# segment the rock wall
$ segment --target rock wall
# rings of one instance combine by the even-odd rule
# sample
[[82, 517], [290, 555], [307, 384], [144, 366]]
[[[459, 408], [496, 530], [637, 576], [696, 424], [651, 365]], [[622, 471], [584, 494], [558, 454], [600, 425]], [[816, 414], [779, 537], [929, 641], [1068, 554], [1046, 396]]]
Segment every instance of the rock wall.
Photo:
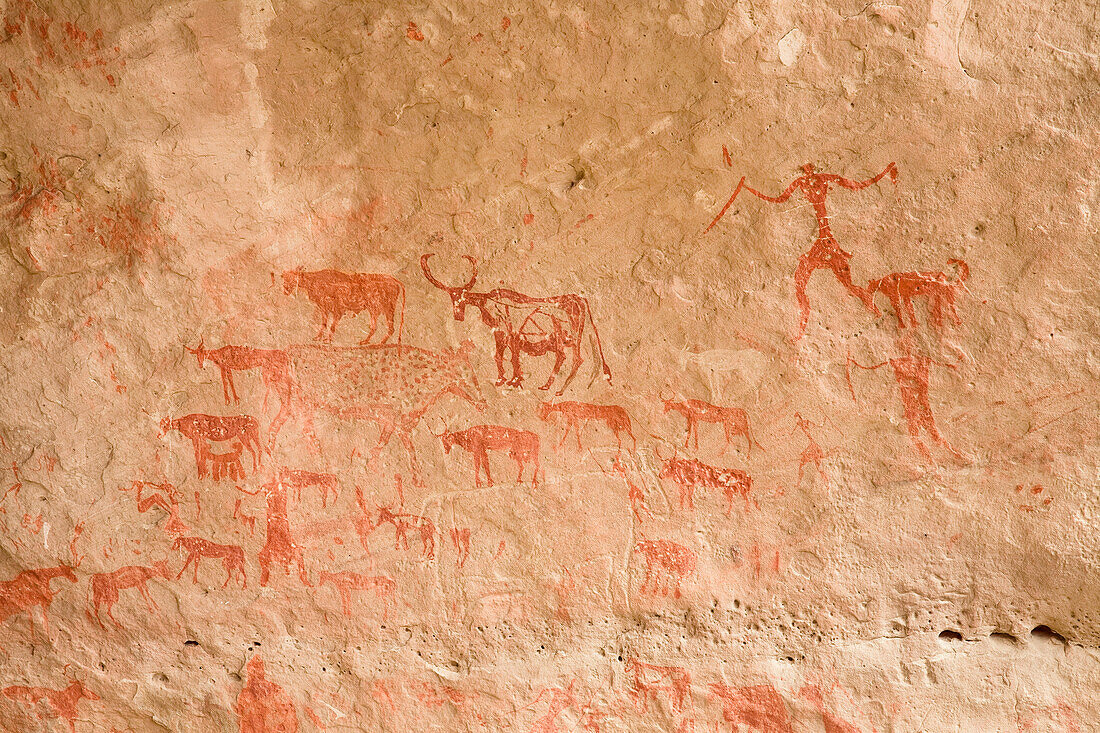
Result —
[[1100, 17], [1089, 3], [927, 0], [899, 5], [866, 2], [442, 3], [252, 0], [9, 0], [0, 4], [0, 335], [0, 720], [4, 731], [646, 731], [703, 732], [1100, 731], [1100, 619], [1097, 401]]

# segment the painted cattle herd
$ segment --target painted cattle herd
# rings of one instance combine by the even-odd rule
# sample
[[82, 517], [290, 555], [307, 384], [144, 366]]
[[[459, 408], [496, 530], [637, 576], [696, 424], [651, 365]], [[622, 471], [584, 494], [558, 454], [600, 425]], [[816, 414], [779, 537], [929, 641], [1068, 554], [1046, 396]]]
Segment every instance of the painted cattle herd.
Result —
[[[15, 623], [26, 623], [27, 639], [50, 633], [49, 610], [59, 593], [86, 593], [87, 618], [104, 633], [132, 625], [143, 601], [145, 614], [158, 614], [150, 584], [186, 582], [211, 586], [212, 595], [295, 582], [336, 606], [340, 617], [372, 616], [383, 625], [400, 610], [403, 594], [418, 594], [401, 569], [410, 565], [449, 564], [460, 571], [476, 548], [477, 533], [449, 521], [441, 503], [414, 506], [403, 495], [406, 480], [420, 493], [428, 490], [419, 452], [431, 445], [432, 458], [457, 483], [493, 502], [509, 491], [550, 492], [567, 480], [578, 453], [627, 488], [620, 513], [631, 526], [629, 598], [650, 607], [676, 604], [691, 594], [703, 560], [683, 539], [663, 536], [651, 505], [670, 489], [677, 497], [668, 504], [675, 513], [707, 512], [711, 522], [752, 522], [763, 501], [778, 500], [784, 494], [773, 479], [750, 472], [749, 456], [785, 452], [757, 442], [752, 427], [759, 418], [743, 407], [664, 390], [652, 400], [663, 424], [633, 414], [614, 399], [615, 338], [609, 339], [608, 357], [597, 325], [611, 305], [576, 294], [533, 295], [508, 287], [478, 290], [479, 260], [464, 254], [461, 258], [423, 252], [418, 264], [427, 283], [444, 293], [432, 312], [447, 312], [465, 338], [491, 342], [492, 353], [479, 353], [471, 339], [454, 346], [408, 344], [406, 283], [384, 274], [298, 267], [282, 273], [282, 297], [306, 296], [320, 322], [312, 343], [259, 347], [233, 343], [209, 348], [206, 333], [180, 348], [199, 370], [216, 367], [221, 397], [208, 394], [209, 412], [159, 416], [160, 432], [149, 439], [189, 449], [195, 478], [207, 484], [223, 484], [234, 502], [223, 518], [264, 542], [252, 553], [242, 544], [217, 541], [196, 528], [203, 527], [199, 490], [192, 505], [181, 489], [162, 478], [136, 481], [120, 490], [131, 493], [139, 515], [154, 511], [177, 559], [150, 557], [141, 563], [88, 574], [74, 533], [70, 563], [24, 571], [0, 583], [0, 625], [15, 639]], [[934, 332], [959, 324], [958, 306], [970, 268], [961, 259], [949, 259], [958, 272], [891, 272], [863, 287], [851, 281], [849, 255], [830, 231], [825, 201], [831, 186], [857, 190], [899, 174], [893, 163], [866, 181], [819, 173], [812, 166], [777, 197], [746, 186], [743, 178], [730, 201], [744, 190], [766, 201], [783, 202], [798, 192], [811, 203], [820, 231], [794, 273], [798, 326], [794, 340], [803, 338], [811, 313], [805, 287], [813, 271], [830, 268], [846, 292], [884, 319], [875, 296], [888, 300], [895, 320], [897, 355], [869, 366], [848, 357], [848, 386], [852, 367], [873, 370], [891, 366], [900, 391], [901, 411], [916, 453], [928, 463], [936, 463], [924, 435], [956, 461], [966, 461], [939, 431], [930, 406], [929, 379], [933, 364], [941, 364], [919, 350], [912, 334], [922, 328], [915, 305], [923, 303]], [[771, 685], [692, 685], [692, 674], [667, 660], [629, 658], [624, 665], [627, 697], [638, 711], [664, 704], [681, 733], [695, 729], [695, 705], [711, 701], [731, 729], [763, 732], [793, 731], [786, 703]], [[236, 700], [241, 732], [299, 730], [293, 700], [269, 676], [258, 653], [249, 662], [243, 691]], [[7, 687], [1, 692], [45, 718], [59, 718], [75, 731], [79, 712], [101, 698], [74, 678], [66, 689]], [[542, 712], [529, 731], [560, 731], [558, 720], [570, 708], [585, 730], [601, 731], [600, 720], [611, 713], [582, 700], [575, 684], [543, 689], [530, 705]], [[807, 481], [829, 487], [828, 456], [813, 436], [825, 423], [815, 424], [797, 413], [770, 418], [792, 420], [807, 443], [797, 462], [798, 488]], [[478, 418], [502, 395], [518, 398], [526, 411], [522, 426], [481, 422]], [[351, 547], [359, 554], [359, 570], [336, 569], [323, 554], [335, 535], [354, 537]], [[221, 414], [257, 396], [246, 394], [256, 375], [268, 401], [278, 401], [270, 421], [263, 414]], [[804, 689], [828, 731], [858, 730], [832, 713], [812, 686]], [[301, 440], [316, 465], [279, 465], [279, 446]], [[357, 447], [341, 466], [321, 458], [334, 455], [335, 432], [352, 432]], [[558, 399], [570, 390], [582, 392], [603, 376], [603, 398], [596, 402]], [[561, 618], [577, 585], [570, 570], [555, 585]], [[522, 599], [500, 600], [505, 618], [530, 618]], [[447, 284], [433, 268], [469, 267], [463, 284]], [[374, 486], [348, 485], [340, 477], [350, 465], [370, 476]], [[350, 330], [365, 323], [366, 333], [357, 345], [341, 345]], [[753, 546], [752, 561], [758, 568], [770, 562], [770, 549]], [[536, 371], [547, 375], [535, 392], [524, 381]], [[403, 562], [382, 568], [380, 558], [399, 556]], [[460, 708], [467, 702], [456, 691], [445, 693]], [[477, 710], [468, 710], [467, 725], [477, 725]], [[584, 364], [594, 373], [585, 389]], [[354, 513], [341, 515], [337, 506], [352, 506]], [[377, 700], [389, 697], [379, 682]], [[260, 571], [249, 578], [253, 558]]]

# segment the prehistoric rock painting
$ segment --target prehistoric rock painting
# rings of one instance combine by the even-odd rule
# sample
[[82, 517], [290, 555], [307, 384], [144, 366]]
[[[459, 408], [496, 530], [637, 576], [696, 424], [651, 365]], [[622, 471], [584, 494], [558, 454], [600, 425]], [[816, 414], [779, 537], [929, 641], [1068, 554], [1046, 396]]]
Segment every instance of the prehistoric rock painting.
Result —
[[[787, 3], [509, 3], [506, 16], [489, 4], [197, 3], [6, 0], [0, 8], [0, 376], [0, 731], [528, 731], [532, 733], [868, 733], [872, 731], [1085, 732], [1098, 719], [1094, 561], [1100, 554], [1095, 445], [1097, 161], [1096, 14], [1090, 3], [1015, 3], [1006, 14], [949, 3], [852, 5], [841, 12], [793, 12]], [[703, 180], [740, 169], [736, 188], [715, 204]], [[740, 226], [727, 243], [708, 234], [729, 213]], [[763, 187], [740, 173], [791, 170]]]
[[284, 486], [276, 479], [251, 492], [237, 486], [238, 490], [251, 495], [262, 494], [266, 500], [266, 519], [265, 542], [258, 555], [258, 559], [261, 569], [261, 586], [267, 586], [272, 563], [279, 565], [289, 574], [292, 563], [297, 565], [299, 579], [304, 586], [311, 586], [305, 570], [303, 551], [292, 536], [288, 516], [287, 496]]
[[41, 613], [43, 627], [48, 637], [49, 631], [47, 612], [58, 591], [53, 589], [51, 582], [58, 579], [63, 579], [73, 583], [78, 581], [72, 568], [67, 566], [49, 567], [22, 571], [9, 581], [0, 581], [0, 624], [21, 613], [27, 613], [31, 636], [34, 639], [35, 631], [33, 609], [37, 607]]
[[[498, 373], [497, 385], [521, 386], [523, 378], [521, 370], [521, 354], [543, 356], [552, 352], [555, 356], [555, 362], [547, 381], [540, 389], [549, 390], [565, 362], [567, 349], [572, 352], [572, 363], [570, 372], [556, 394], [560, 396], [573, 380], [583, 360], [581, 353], [586, 323], [591, 325], [603, 373], [610, 384], [611, 373], [603, 355], [602, 346], [587, 299], [575, 294], [538, 298], [509, 289], [498, 288], [487, 292], [472, 291], [478, 275], [477, 260], [465, 255], [472, 268], [472, 275], [465, 284], [455, 287], [446, 285], [432, 275], [428, 262], [433, 253], [421, 256], [420, 264], [426, 278], [436, 287], [448, 293], [452, 302], [454, 319], [464, 321], [467, 307], [477, 308], [483, 323], [491, 329], [496, 347], [494, 357]], [[504, 363], [506, 352], [511, 355], [512, 377], [505, 379]]]
[[673, 456], [663, 460], [658, 453], [657, 458], [663, 462], [659, 477], [673, 481], [679, 488], [679, 508], [694, 508], [694, 492], [697, 487], [709, 488], [722, 492], [726, 500], [726, 516], [731, 515], [735, 495], [739, 495], [744, 499], [746, 511], [752, 506], [759, 507], [752, 495], [752, 478], [745, 472], [739, 469], [721, 468], [704, 463], [696, 459], [684, 459]]
[[[190, 414], [176, 419], [164, 418], [161, 424], [161, 437], [175, 429], [192, 441], [198, 478], [204, 478], [208, 472], [208, 464], [213, 464], [214, 479], [229, 478], [236, 480], [242, 478], [244, 473], [240, 460], [241, 451], [246, 448], [252, 456], [253, 471], [258, 469], [264, 450], [259, 437], [259, 421], [251, 416], [215, 416], [203, 414]], [[230, 449], [228, 453], [215, 453], [212, 448], [215, 444]]]
[[562, 438], [558, 445], [559, 450], [572, 430], [575, 434], [578, 450], [584, 449], [581, 442], [581, 433], [590, 421], [602, 422], [613, 434], [620, 454], [622, 449], [622, 433], [626, 433], [631, 439], [633, 450], [637, 451], [637, 442], [632, 431], [630, 417], [624, 408], [616, 405], [601, 405], [568, 401], [555, 402], [557, 403], [541, 402], [536, 409], [536, 413], [540, 420], [550, 422], [555, 415], [559, 415], [565, 426]]
[[488, 451], [507, 451], [510, 458], [516, 463], [518, 471], [516, 481], [521, 483], [525, 465], [532, 463], [531, 478], [532, 486], [537, 487], [540, 464], [539, 456], [540, 444], [538, 435], [532, 432], [494, 425], [479, 425], [460, 431], [446, 431], [439, 436], [445, 453], [449, 454], [454, 446], [460, 447], [472, 455], [475, 478], [475, 488], [481, 487], [481, 473], [484, 471], [488, 486], [493, 486]]
[[481, 410], [485, 404], [469, 360], [470, 343], [459, 348], [438, 353], [410, 346], [382, 345], [357, 347], [294, 346], [287, 350], [292, 362], [292, 376], [296, 403], [307, 412], [307, 429], [312, 435], [312, 420], [308, 415], [314, 409], [322, 409], [342, 418], [372, 420], [380, 429], [379, 439], [371, 451], [368, 464], [372, 469], [395, 432], [405, 449], [414, 481], [420, 482], [420, 474], [411, 432], [425, 414], [444, 396], [449, 394], [465, 400]]
[[350, 571], [336, 572], [320, 571], [318, 586], [331, 585], [340, 595], [343, 614], [350, 617], [352, 613], [351, 605], [352, 591], [373, 591], [383, 606], [383, 622], [388, 616], [389, 607], [396, 591], [396, 582], [393, 578], [386, 576], [368, 576]]
[[796, 340], [804, 336], [810, 313], [810, 306], [806, 290], [811, 275], [818, 269], [830, 269], [838, 281], [851, 294], [863, 302], [869, 310], [875, 310], [871, 293], [853, 283], [849, 265], [852, 255], [841, 248], [832, 233], [825, 204], [831, 186], [838, 186], [851, 190], [860, 190], [878, 182], [888, 174], [896, 185], [898, 173], [896, 164], [891, 162], [882, 172], [866, 180], [857, 181], [834, 174], [819, 173], [813, 163], [802, 166], [804, 175], [794, 179], [782, 193], [773, 197], [762, 193], [745, 184], [744, 176], [728, 201], [704, 232], [709, 231], [732, 204], [743, 189], [763, 200], [774, 203], [784, 203], [798, 190], [812, 207], [815, 215], [818, 229], [817, 237], [812, 247], [800, 257], [794, 273], [796, 299], [801, 312]]
[[740, 687], [733, 687], [720, 683], [713, 683], [708, 686], [711, 694], [720, 701], [723, 709], [723, 719], [731, 725], [731, 730], [736, 731], [743, 726], [746, 730], [773, 733], [794, 733], [786, 705], [774, 687], [767, 685], [759, 685]]
[[930, 357], [916, 351], [911, 333], [904, 333], [895, 340], [899, 355], [877, 364], [866, 366], [859, 363], [849, 357], [849, 364], [868, 370], [875, 370], [888, 365], [893, 369], [899, 391], [909, 435], [915, 447], [927, 461], [934, 461], [930, 451], [921, 438], [922, 429], [938, 445], [942, 447], [959, 461], [964, 461], [962, 454], [952, 447], [938, 430], [931, 408], [929, 392], [930, 365], [935, 364], [955, 370], [955, 365], [934, 360]]
[[308, 488], [318, 488], [322, 497], [322, 507], [328, 507], [328, 495], [332, 493], [334, 503], [339, 495], [339, 483], [335, 474], [317, 472], [298, 469], [289, 469], [284, 467], [279, 469], [277, 480], [285, 489], [293, 489], [295, 493], [295, 501], [300, 503], [302, 490]]
[[627, 660], [625, 669], [629, 682], [629, 695], [640, 708], [643, 713], [647, 710], [650, 698], [657, 700], [660, 693], [667, 695], [669, 705], [674, 712], [681, 713], [691, 704], [691, 675], [684, 667], [659, 665], [644, 663], [632, 658]]
[[796, 423], [796, 428], [790, 432], [793, 436], [795, 429], [802, 432], [808, 443], [800, 455], [799, 461], [797, 486], [801, 486], [806, 466], [812, 463], [827, 488], [829, 484], [829, 479], [821, 464], [825, 457], [825, 453], [814, 439], [811, 428], [820, 427], [796, 412], [794, 416]]
[[[120, 487], [120, 491], [135, 491], [135, 499], [139, 513], [145, 513], [156, 507], [161, 509], [168, 514], [168, 521], [164, 526], [164, 531], [170, 534], [178, 534], [188, 531], [188, 527], [182, 520], [180, 515], [179, 492], [175, 486], [168, 482], [156, 483], [145, 481], [135, 481], [129, 486]], [[144, 491], [152, 492], [148, 496], [142, 497]]]
[[181, 537], [176, 538], [172, 546], [174, 550], [184, 550], [187, 554], [184, 564], [176, 578], [180, 578], [189, 566], [193, 566], [193, 584], [198, 582], [198, 569], [202, 558], [221, 560], [226, 573], [226, 579], [221, 588], [226, 587], [234, 574], [238, 575], [242, 588], [247, 587], [247, 579], [244, 564], [244, 552], [240, 546], [215, 543], [198, 537]]
[[267, 678], [264, 662], [260, 656], [256, 655], [250, 659], [246, 666], [247, 678], [243, 688], [236, 698], [234, 709], [239, 717], [239, 733], [297, 733], [299, 729], [298, 719], [293, 701], [279, 685]]
[[645, 562], [645, 571], [643, 581], [639, 588], [639, 592], [668, 596], [670, 590], [675, 598], [681, 597], [681, 584], [696, 571], [697, 557], [695, 552], [676, 542], [663, 540], [641, 540], [635, 546], [635, 551], [641, 554]]
[[687, 422], [687, 434], [684, 445], [686, 451], [694, 435], [695, 451], [699, 450], [698, 426], [699, 422], [712, 423], [723, 427], [725, 441], [722, 452], [731, 445], [734, 437], [743, 435], [747, 444], [746, 450], [751, 452], [753, 444], [762, 449], [760, 445], [753, 440], [750, 431], [746, 412], [742, 408], [721, 407], [699, 399], [675, 400], [662, 398], [665, 413], [676, 412], [684, 416]]
[[233, 380], [233, 372], [261, 369], [261, 378], [267, 390], [275, 390], [279, 396], [284, 407], [289, 399], [289, 361], [285, 351], [273, 349], [260, 349], [243, 346], [228, 345], [212, 350], [205, 349], [202, 339], [194, 350], [187, 346], [187, 351], [195, 355], [201, 369], [208, 359], [219, 368], [222, 382], [225, 405], [240, 402]]
[[343, 316], [349, 313], [354, 315], [366, 311], [370, 318], [370, 328], [367, 336], [359, 344], [368, 344], [375, 332], [379, 317], [386, 319], [388, 331], [381, 339], [382, 344], [394, 335], [395, 325], [399, 304], [401, 321], [396, 342], [401, 343], [405, 309], [405, 289], [401, 282], [390, 276], [378, 274], [348, 273], [332, 270], [306, 272], [300, 268], [282, 273], [283, 287], [285, 295], [296, 295], [302, 290], [316, 306], [321, 315], [321, 328], [315, 338], [319, 340], [332, 341], [337, 326]]
[[[35, 708], [35, 714], [40, 720], [59, 719], [63, 720], [68, 724], [70, 733], [75, 733], [79, 704], [82, 700], [97, 701], [101, 698], [78, 680], [73, 680], [66, 688], [58, 690], [44, 687], [34, 687], [17, 685], [5, 687], [2, 691], [5, 697]], [[47, 705], [39, 706], [40, 701], [44, 701]]]
[[378, 521], [368, 527], [369, 532], [379, 529], [383, 524], [391, 524], [394, 530], [394, 549], [409, 549], [408, 534], [414, 533], [419, 535], [423, 553], [426, 558], [434, 558], [436, 529], [434, 524], [430, 518], [422, 516], [403, 513], [395, 513], [387, 507], [380, 507], [378, 511]]
[[875, 293], [882, 293], [888, 298], [894, 311], [899, 328], [916, 327], [918, 323], [913, 303], [915, 297], [924, 296], [929, 307], [931, 322], [937, 328], [943, 328], [945, 314], [956, 326], [962, 323], [957, 313], [955, 304], [958, 291], [965, 287], [965, 283], [969, 276], [969, 266], [961, 259], [951, 259], [947, 262], [958, 267], [958, 276], [952, 280], [944, 272], [913, 272], [893, 273], [869, 283], [868, 293], [872, 296], [872, 306], [876, 315], [881, 313], [873, 301]]
[[154, 578], [170, 578], [171, 574], [166, 561], [161, 560], [150, 566], [125, 566], [110, 572], [93, 574], [90, 581], [91, 603], [88, 616], [93, 619], [102, 627], [102, 621], [100, 615], [100, 605], [104, 606], [107, 617], [118, 627], [124, 626], [112, 615], [113, 605], [118, 602], [122, 590], [137, 589], [141, 596], [145, 600], [150, 614], [160, 609], [148, 591], [147, 583]]

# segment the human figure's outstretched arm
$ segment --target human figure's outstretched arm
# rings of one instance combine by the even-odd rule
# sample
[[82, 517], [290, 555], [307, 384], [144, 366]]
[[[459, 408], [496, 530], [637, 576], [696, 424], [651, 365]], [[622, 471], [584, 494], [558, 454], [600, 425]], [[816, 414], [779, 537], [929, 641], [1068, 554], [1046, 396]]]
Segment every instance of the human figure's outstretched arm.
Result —
[[835, 182], [842, 187], [853, 190], [859, 190], [879, 182], [884, 177], [889, 174], [892, 182], [896, 183], [898, 173], [896, 163], [890, 162], [883, 171], [871, 178], [861, 181], [855, 181], [839, 176], [835, 177]]
[[747, 185], [742, 186], [745, 190], [762, 199], [774, 203], [781, 203], [787, 201], [800, 183], [801, 179], [795, 179], [782, 193], [775, 197], [769, 196], [758, 191]]

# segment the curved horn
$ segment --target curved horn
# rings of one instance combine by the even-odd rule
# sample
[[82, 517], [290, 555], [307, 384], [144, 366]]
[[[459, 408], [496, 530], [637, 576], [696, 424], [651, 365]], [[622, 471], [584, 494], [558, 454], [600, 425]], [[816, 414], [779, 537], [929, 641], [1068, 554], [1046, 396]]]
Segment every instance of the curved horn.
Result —
[[477, 260], [473, 257], [469, 255], [463, 255], [464, 259], [468, 260], [471, 264], [472, 268], [472, 274], [468, 282], [459, 288], [464, 290], [471, 288], [476, 280], [478, 273], [478, 267]]
[[198, 346], [194, 349], [185, 346], [185, 350], [190, 353], [195, 354], [201, 353], [204, 349], [204, 339], [200, 336], [200, 342]]
[[420, 260], [421, 268], [428, 281], [433, 285], [438, 288], [449, 292], [456, 289], [444, 284], [433, 276], [427, 264], [429, 258], [435, 254], [433, 253], [425, 253]]

